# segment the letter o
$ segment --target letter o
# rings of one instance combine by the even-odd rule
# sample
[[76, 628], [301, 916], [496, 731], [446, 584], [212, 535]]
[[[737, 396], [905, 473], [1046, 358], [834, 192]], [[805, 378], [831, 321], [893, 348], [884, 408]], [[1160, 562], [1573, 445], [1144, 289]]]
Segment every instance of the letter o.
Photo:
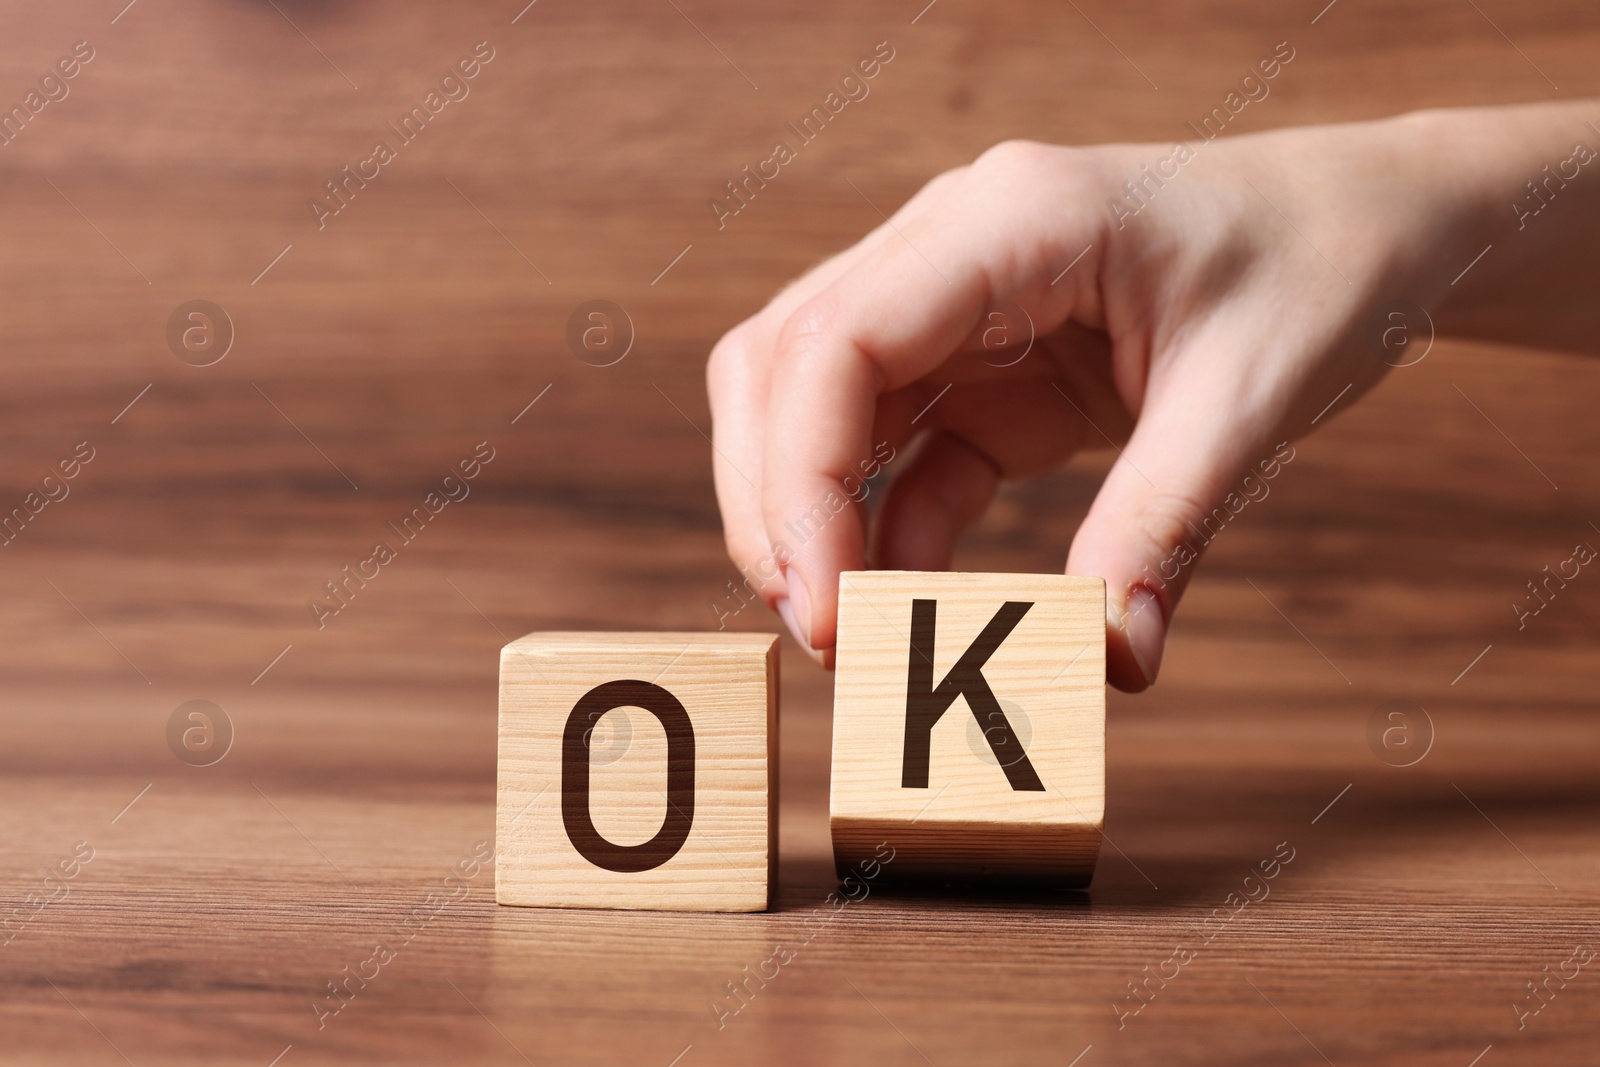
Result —
[[[657, 868], [676, 855], [687, 839], [693, 822], [695, 785], [695, 741], [691, 719], [679, 700], [667, 690], [652, 683], [636, 680], [617, 680], [596, 686], [579, 699], [569, 716], [563, 732], [561, 796], [563, 821], [568, 837], [579, 854], [598, 867], [622, 873], [637, 873]], [[638, 845], [619, 845], [603, 838], [595, 827], [590, 812], [590, 755], [586, 739], [595, 721], [617, 707], [638, 707], [653, 714], [664, 727], [667, 740], [667, 807], [661, 828], [650, 840]]]

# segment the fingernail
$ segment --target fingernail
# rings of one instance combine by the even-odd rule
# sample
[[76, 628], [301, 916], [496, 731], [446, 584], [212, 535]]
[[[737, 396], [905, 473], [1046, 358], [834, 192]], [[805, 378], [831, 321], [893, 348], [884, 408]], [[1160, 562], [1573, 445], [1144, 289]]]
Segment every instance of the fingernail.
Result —
[[775, 601], [775, 608], [799, 646], [811, 658], [820, 665], [826, 667], [830, 666], [826, 653], [820, 653], [810, 646], [805, 632], [797, 620], [790, 596]]
[[1136, 586], [1129, 594], [1122, 626], [1126, 635], [1130, 652], [1149, 686], [1154, 683], [1161, 663], [1166, 627], [1160, 603], [1153, 592], [1144, 586]]

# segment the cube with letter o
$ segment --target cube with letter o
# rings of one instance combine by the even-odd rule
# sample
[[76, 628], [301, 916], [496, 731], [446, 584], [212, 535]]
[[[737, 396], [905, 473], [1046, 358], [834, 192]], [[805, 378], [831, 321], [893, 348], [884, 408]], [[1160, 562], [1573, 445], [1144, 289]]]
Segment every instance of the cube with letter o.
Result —
[[772, 635], [716, 633], [533, 633], [504, 646], [501, 653], [496, 838], [496, 900], [511, 905], [702, 911], [759, 911], [768, 907], [775, 871], [777, 651]]

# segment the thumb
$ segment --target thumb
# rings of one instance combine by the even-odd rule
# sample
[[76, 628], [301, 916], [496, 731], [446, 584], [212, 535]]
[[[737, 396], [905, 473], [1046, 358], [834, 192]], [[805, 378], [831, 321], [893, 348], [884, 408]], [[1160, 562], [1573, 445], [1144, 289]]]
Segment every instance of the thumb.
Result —
[[1111, 470], [1074, 539], [1066, 566], [1067, 573], [1105, 578], [1107, 593], [1107, 681], [1123, 691], [1138, 692], [1153, 684], [1160, 667], [1168, 624], [1206, 546], [1231, 522], [1249, 499], [1235, 484], [1247, 464], [1263, 449], [1253, 433], [1240, 433], [1240, 421], [1219, 419], [1216, 414], [1229, 406], [1197, 403], [1194, 391], [1167, 390], [1165, 403], [1153, 396], [1145, 405], [1133, 434]]

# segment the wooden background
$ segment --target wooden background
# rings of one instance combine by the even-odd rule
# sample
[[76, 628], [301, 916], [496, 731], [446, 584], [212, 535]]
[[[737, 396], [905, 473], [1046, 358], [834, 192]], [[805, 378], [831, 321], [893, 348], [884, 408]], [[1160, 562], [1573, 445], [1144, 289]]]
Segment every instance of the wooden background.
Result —
[[[1281, 39], [1299, 53], [1237, 129], [1378, 116], [1418, 106], [1541, 100], [1600, 93], [1595, 5], [1574, 0], [1348, 0], [1280, 2], [993, 4], [891, 0], [745, 5], [709, 0], [437, 4], [68, 0], [4, 8], [0, 101], [15, 102], [79, 39], [97, 56], [0, 156], [0, 504], [9, 509], [81, 440], [97, 451], [83, 474], [0, 554], [0, 902], [57, 895], [0, 948], [0, 1061], [36, 1064], [418, 1062], [577, 1064], [1440, 1064], [1573, 1063], [1593, 1057], [1600, 978], [1582, 971], [1519, 1030], [1513, 1004], [1581, 945], [1600, 947], [1595, 633], [1600, 580], [1586, 571], [1520, 632], [1511, 607], [1529, 579], [1600, 537], [1599, 367], [1576, 358], [1442, 343], [1306, 442], [1265, 499], [1217, 542], [1179, 617], [1155, 692], [1110, 700], [1107, 844], [1092, 892], [1079, 897], [869, 895], [809, 935], [801, 924], [833, 886], [825, 826], [830, 680], [784, 645], [780, 907], [760, 917], [559, 913], [495, 908], [487, 870], [401, 948], [397, 929], [493, 827], [495, 654], [506, 638], [539, 628], [703, 628], [732, 569], [723, 555], [709, 472], [702, 360], [712, 341], [796, 273], [876, 222], [846, 178], [886, 209], [998, 139], [1172, 140]], [[1004, 496], [959, 558], [970, 569], [1056, 570], [1105, 465], [1096, 455]], [[897, 50], [870, 90], [720, 233], [704, 203], [882, 39]], [[481, 39], [496, 53], [471, 86], [321, 232], [305, 203]], [[472, 488], [319, 632], [306, 601], [485, 439], [497, 455]], [[1128, 982], [1158, 968], [1282, 841], [1296, 858], [1120, 1030]], [[593, 298], [625, 306], [638, 338], [621, 364], [595, 369], [566, 349], [567, 315]], [[192, 298], [222, 304], [238, 330], [226, 359], [195, 369], [167, 349], [166, 318]], [[226, 759], [195, 769], [168, 750], [167, 717], [190, 698], [216, 701], [237, 730]], [[1437, 727], [1427, 758], [1398, 770], [1368, 749], [1368, 716], [1385, 700], [1416, 701]], [[796, 958], [719, 1031], [708, 1004], [782, 943]], [[398, 954], [320, 1031], [311, 1004], [381, 941]], [[95, 851], [61, 895], [44, 876], [82, 840]], [[755, 608], [732, 625], [777, 629]]]

